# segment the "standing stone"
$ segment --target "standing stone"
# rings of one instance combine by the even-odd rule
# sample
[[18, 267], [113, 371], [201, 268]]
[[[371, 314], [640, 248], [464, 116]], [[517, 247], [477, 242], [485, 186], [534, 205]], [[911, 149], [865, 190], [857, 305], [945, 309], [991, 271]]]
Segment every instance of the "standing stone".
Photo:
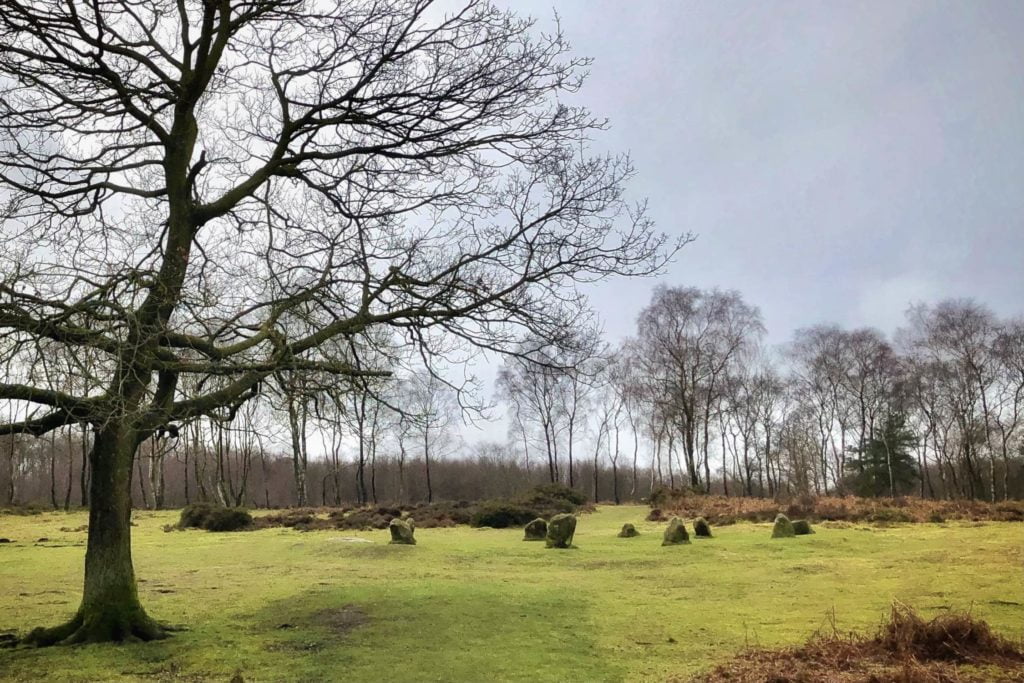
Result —
[[694, 533], [696, 537], [712, 538], [712, 534], [709, 523], [702, 517], [698, 517], [694, 522]]
[[547, 534], [548, 526], [546, 521], [541, 518], [537, 518], [527, 524], [524, 530], [524, 541], [544, 541]]
[[786, 515], [779, 513], [775, 519], [772, 535], [772, 538], [788, 538], [796, 536], [793, 524]]
[[553, 516], [547, 526], [546, 543], [546, 548], [562, 548], [564, 549], [572, 547], [572, 542], [576, 526], [576, 519], [573, 514], [563, 513]]
[[629, 538], [636, 537], [640, 535], [634, 525], [630, 523], [625, 523], [622, 528], [617, 537], [624, 538]]
[[689, 536], [684, 523], [679, 517], [672, 517], [664, 533], [662, 546], [686, 544], [690, 544]]
[[794, 520], [792, 523], [795, 535], [806, 535], [815, 533], [807, 520]]
[[416, 543], [414, 536], [414, 527], [407, 521], [397, 518], [393, 518], [390, 522], [388, 526], [391, 536], [390, 544], [398, 544], [415, 545]]

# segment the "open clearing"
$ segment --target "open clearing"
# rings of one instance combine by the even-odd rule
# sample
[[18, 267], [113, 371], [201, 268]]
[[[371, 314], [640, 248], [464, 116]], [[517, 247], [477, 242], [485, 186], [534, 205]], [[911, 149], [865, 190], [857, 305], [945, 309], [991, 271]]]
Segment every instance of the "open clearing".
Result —
[[[388, 532], [266, 530], [219, 534], [197, 531], [165, 533], [162, 526], [177, 521], [177, 512], [134, 512], [134, 557], [143, 604], [156, 619], [188, 628], [167, 641], [138, 645], [92, 645], [67, 648], [0, 650], [0, 677], [4, 680], [94, 680], [227, 681], [238, 672], [247, 681], [469, 681], [490, 680], [597, 681], [686, 679], [749, 645], [794, 644], [827, 625], [833, 608], [839, 629], [872, 629], [885, 617], [894, 598], [916, 607], [926, 617], [947, 609], [969, 609], [1010, 639], [1024, 634], [1024, 526], [1011, 523], [953, 523], [875, 527], [866, 525], [818, 526], [816, 535], [772, 541], [768, 523], [716, 527], [714, 539], [694, 539], [692, 546], [660, 547], [663, 524], [645, 522], [646, 507], [604, 507], [580, 517], [575, 550], [561, 551], [522, 541], [521, 529], [417, 529], [418, 546], [387, 546]], [[0, 534], [17, 542], [0, 545], [0, 632], [53, 624], [68, 618], [78, 604], [85, 539], [85, 512], [0, 517]], [[636, 524], [642, 535], [630, 540], [615, 537], [624, 521]]]

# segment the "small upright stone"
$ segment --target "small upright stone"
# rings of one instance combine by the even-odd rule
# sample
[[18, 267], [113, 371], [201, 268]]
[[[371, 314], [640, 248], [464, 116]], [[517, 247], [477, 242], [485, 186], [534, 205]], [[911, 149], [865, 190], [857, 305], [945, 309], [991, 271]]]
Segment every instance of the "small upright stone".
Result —
[[807, 520], [794, 520], [792, 523], [795, 535], [806, 535], [815, 533]]
[[694, 522], [694, 533], [696, 537], [712, 538], [712, 534], [709, 523], [702, 517], [698, 517]]
[[546, 543], [546, 548], [560, 548], [564, 549], [572, 547], [572, 542], [576, 525], [576, 517], [568, 513], [563, 513], [553, 516], [547, 526]]
[[624, 538], [629, 538], [636, 537], [640, 535], [634, 525], [630, 523], [625, 523], [622, 528], [617, 537]]
[[537, 518], [527, 524], [524, 530], [524, 541], [544, 541], [547, 534], [547, 522], [541, 518]]
[[398, 544], [415, 545], [416, 543], [414, 536], [414, 528], [408, 521], [397, 518], [393, 518], [390, 522], [388, 526], [391, 536], [390, 544]]
[[780, 513], [776, 516], [772, 534], [772, 538], [788, 538], [796, 536], [793, 524], [786, 515]]
[[689, 536], [684, 523], [679, 517], [672, 517], [664, 533], [662, 546], [686, 544], [690, 544]]

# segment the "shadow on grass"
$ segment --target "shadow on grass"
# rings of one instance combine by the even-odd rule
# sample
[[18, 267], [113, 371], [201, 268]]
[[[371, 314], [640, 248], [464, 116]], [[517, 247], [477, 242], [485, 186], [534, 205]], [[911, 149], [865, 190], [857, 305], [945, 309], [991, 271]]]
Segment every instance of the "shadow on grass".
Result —
[[584, 598], [567, 587], [546, 586], [541, 577], [531, 586], [445, 580], [406, 582], [399, 575], [387, 585], [339, 585], [318, 588], [271, 604], [241, 620], [253, 637], [264, 641], [263, 651], [288, 657], [291, 675], [329, 678], [343, 675], [348, 680], [589, 680], [621, 680], [623, 672], [601, 658]]

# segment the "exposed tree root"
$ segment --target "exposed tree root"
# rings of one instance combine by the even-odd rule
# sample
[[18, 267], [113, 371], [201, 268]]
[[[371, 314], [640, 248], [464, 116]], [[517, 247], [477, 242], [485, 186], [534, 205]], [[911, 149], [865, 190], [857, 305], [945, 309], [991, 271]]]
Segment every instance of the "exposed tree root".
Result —
[[171, 632], [183, 630], [181, 628], [161, 624], [150, 618], [141, 608], [125, 612], [101, 612], [84, 616], [81, 611], [69, 621], [56, 627], [34, 629], [20, 641], [25, 645], [40, 647], [89, 643], [114, 642], [146, 642], [167, 638]]

